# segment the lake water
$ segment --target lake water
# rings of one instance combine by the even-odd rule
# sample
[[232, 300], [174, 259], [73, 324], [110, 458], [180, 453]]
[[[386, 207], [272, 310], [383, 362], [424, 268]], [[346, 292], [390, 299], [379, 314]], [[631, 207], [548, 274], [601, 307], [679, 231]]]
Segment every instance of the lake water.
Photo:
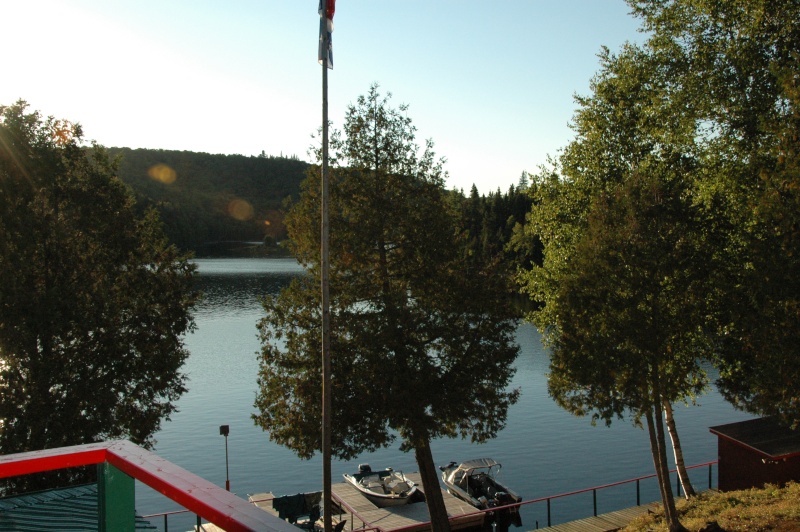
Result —
[[[229, 425], [228, 449], [231, 490], [244, 498], [249, 494], [270, 491], [278, 495], [321, 490], [322, 462], [319, 457], [303, 462], [288, 450], [271, 442], [267, 434], [253, 424], [259, 344], [255, 323], [264, 315], [258, 297], [277, 292], [303, 270], [292, 259], [198, 259], [200, 288], [205, 294], [195, 313], [197, 330], [185, 338], [191, 354], [184, 369], [189, 376], [188, 391], [178, 402], [179, 410], [157, 435], [156, 454], [220, 486], [225, 487], [225, 438], [219, 434], [219, 425]], [[437, 465], [481, 457], [492, 457], [503, 464], [501, 479], [527, 501], [651, 474], [653, 467], [646, 431], [633, 427], [629, 421], [616, 421], [611, 427], [591, 425], [588, 418], [576, 418], [556, 406], [546, 393], [547, 351], [542, 347], [539, 332], [530, 324], [520, 323], [516, 335], [521, 348], [513, 385], [522, 389], [520, 401], [509, 410], [507, 426], [494, 441], [479, 445], [462, 440], [437, 440], [431, 445]], [[753, 416], [733, 410], [714, 390], [699, 400], [700, 406], [675, 406], [675, 416], [687, 465], [717, 460], [716, 440], [707, 427], [747, 419]], [[368, 462], [374, 468], [390, 467], [410, 472], [418, 470], [412, 453], [401, 453], [399, 444], [348, 462], [332, 462], [333, 482], [339, 482], [343, 473], [356, 471], [358, 463]], [[592, 515], [592, 494], [588, 493], [552, 501], [552, 524]], [[598, 495], [598, 511], [605, 512], [636, 504], [634, 484], [602, 491]], [[177, 510], [179, 506], [137, 482], [137, 509], [142, 515]], [[523, 530], [546, 526], [546, 505], [539, 503], [522, 507]], [[191, 516], [174, 516], [169, 519], [170, 530], [189, 530], [195, 521]], [[656, 482], [642, 481], [642, 502], [659, 499]], [[692, 472], [696, 488], [708, 487], [708, 469]]]

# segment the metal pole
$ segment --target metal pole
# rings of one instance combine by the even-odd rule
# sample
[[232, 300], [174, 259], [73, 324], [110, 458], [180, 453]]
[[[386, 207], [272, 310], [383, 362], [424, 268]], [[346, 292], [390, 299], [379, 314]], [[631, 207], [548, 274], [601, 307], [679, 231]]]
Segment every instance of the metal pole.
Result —
[[226, 491], [230, 491], [229, 467], [228, 452], [228, 446], [227, 433], [225, 436], [225, 445], [226, 467]]
[[640, 506], [640, 479], [636, 478], [636, 502], [637, 506]]
[[551, 500], [549, 497], [547, 500], [547, 526], [550, 527], [551, 525]]
[[226, 472], [226, 490], [230, 491], [229, 469], [228, 450], [228, 442], [227, 438], [229, 433], [229, 425], [221, 425], [219, 428], [220, 435], [223, 435], [225, 439], [225, 450]]
[[[321, 273], [322, 319], [322, 372], [323, 376], [322, 435], [323, 475], [323, 522], [325, 532], [332, 532], [331, 450], [332, 404], [331, 379], [330, 331], [329, 270], [329, 188], [328, 143], [328, 52], [330, 45], [329, 32], [325, 31], [323, 35], [324, 43], [324, 58], [322, 62], [322, 164], [321, 187]], [[329, 18], [327, 3], [323, 1], [325, 19]]]

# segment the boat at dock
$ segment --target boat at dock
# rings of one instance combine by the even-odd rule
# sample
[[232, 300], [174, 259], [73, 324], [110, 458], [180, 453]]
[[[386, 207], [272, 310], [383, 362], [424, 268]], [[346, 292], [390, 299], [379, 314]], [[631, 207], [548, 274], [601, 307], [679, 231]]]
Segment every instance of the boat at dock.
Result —
[[377, 507], [388, 507], [406, 505], [414, 499], [417, 492], [417, 485], [400, 471], [395, 471], [391, 468], [374, 472], [368, 464], [359, 464], [359, 472], [352, 474], [343, 474], [344, 479], [360, 492]]
[[482, 510], [501, 509], [492, 513], [495, 520], [521, 527], [521, 518], [519, 512], [519, 506], [508, 506], [521, 502], [522, 498], [510, 489], [499, 482], [497, 477], [502, 465], [493, 459], [489, 458], [479, 458], [460, 463], [452, 462], [445, 466], [441, 466], [442, 480], [449, 493], [469, 503], [475, 507]]

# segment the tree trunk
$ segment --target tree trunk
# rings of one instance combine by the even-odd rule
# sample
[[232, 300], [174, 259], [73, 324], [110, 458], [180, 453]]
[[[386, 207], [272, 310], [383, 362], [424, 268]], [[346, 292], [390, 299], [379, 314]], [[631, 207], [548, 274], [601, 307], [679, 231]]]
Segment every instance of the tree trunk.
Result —
[[651, 454], [654, 464], [660, 496], [665, 509], [665, 515], [667, 511], [667, 503], [666, 505], [667, 496], [663, 480], [658, 450], [658, 444], [654, 424], [652, 412], [648, 410], [645, 415], [647, 425]]
[[673, 495], [671, 489], [671, 485], [666, 457], [665, 443], [662, 418], [661, 417], [661, 409], [657, 404], [647, 410], [646, 417], [651, 448], [663, 504], [668, 528], [670, 532], [687, 532], [680, 522], [678, 516]]
[[434, 463], [429, 440], [425, 439], [423, 443], [415, 446], [415, 456], [420, 472], [427, 505], [431, 521], [432, 532], [450, 532], [450, 526], [439, 481], [439, 476]]
[[672, 443], [676, 466], [680, 482], [683, 489], [685, 498], [688, 499], [696, 495], [686, 469], [680, 441], [677, 431], [673, 415], [673, 411], [670, 402], [665, 400], [663, 403], [665, 419], [667, 427]]

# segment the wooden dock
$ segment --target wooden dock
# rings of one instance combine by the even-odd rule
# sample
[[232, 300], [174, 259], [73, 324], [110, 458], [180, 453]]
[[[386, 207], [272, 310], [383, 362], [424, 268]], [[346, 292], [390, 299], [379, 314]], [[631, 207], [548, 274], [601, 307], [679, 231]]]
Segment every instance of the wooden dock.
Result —
[[637, 517], [650, 511], [654, 511], [658, 505], [655, 503], [651, 504], [638, 506], [583, 519], [572, 521], [554, 526], [538, 529], [542, 531], [553, 532], [612, 532], [620, 530], [629, 524]]
[[[332, 496], [335, 502], [343, 511], [341, 518], [349, 520], [346, 530], [372, 526], [382, 532], [389, 532], [402, 528], [404, 532], [422, 532], [431, 530], [427, 506], [423, 503], [416, 503], [388, 508], [379, 508], [372, 503], [354, 487], [347, 482], [332, 484]], [[442, 490], [442, 493], [452, 530], [482, 526], [485, 515], [474, 507]], [[406, 473], [407, 477], [418, 485], [418, 489], [422, 490], [420, 473]]]
[[[332, 500], [334, 506], [333, 525], [346, 520], [345, 531], [361, 528], [374, 528], [381, 532], [391, 532], [402, 528], [404, 532], [423, 532], [431, 530], [430, 519], [426, 504], [421, 502], [388, 508], [378, 508], [348, 482], [332, 483]], [[445, 506], [449, 517], [452, 530], [456, 530], [482, 526], [485, 515], [474, 507], [442, 490]], [[272, 493], [258, 493], [250, 496], [250, 501], [266, 511], [277, 514], [272, 508], [271, 501], [274, 497]], [[407, 473], [407, 477], [418, 485], [418, 489], [423, 492], [419, 473]]]

